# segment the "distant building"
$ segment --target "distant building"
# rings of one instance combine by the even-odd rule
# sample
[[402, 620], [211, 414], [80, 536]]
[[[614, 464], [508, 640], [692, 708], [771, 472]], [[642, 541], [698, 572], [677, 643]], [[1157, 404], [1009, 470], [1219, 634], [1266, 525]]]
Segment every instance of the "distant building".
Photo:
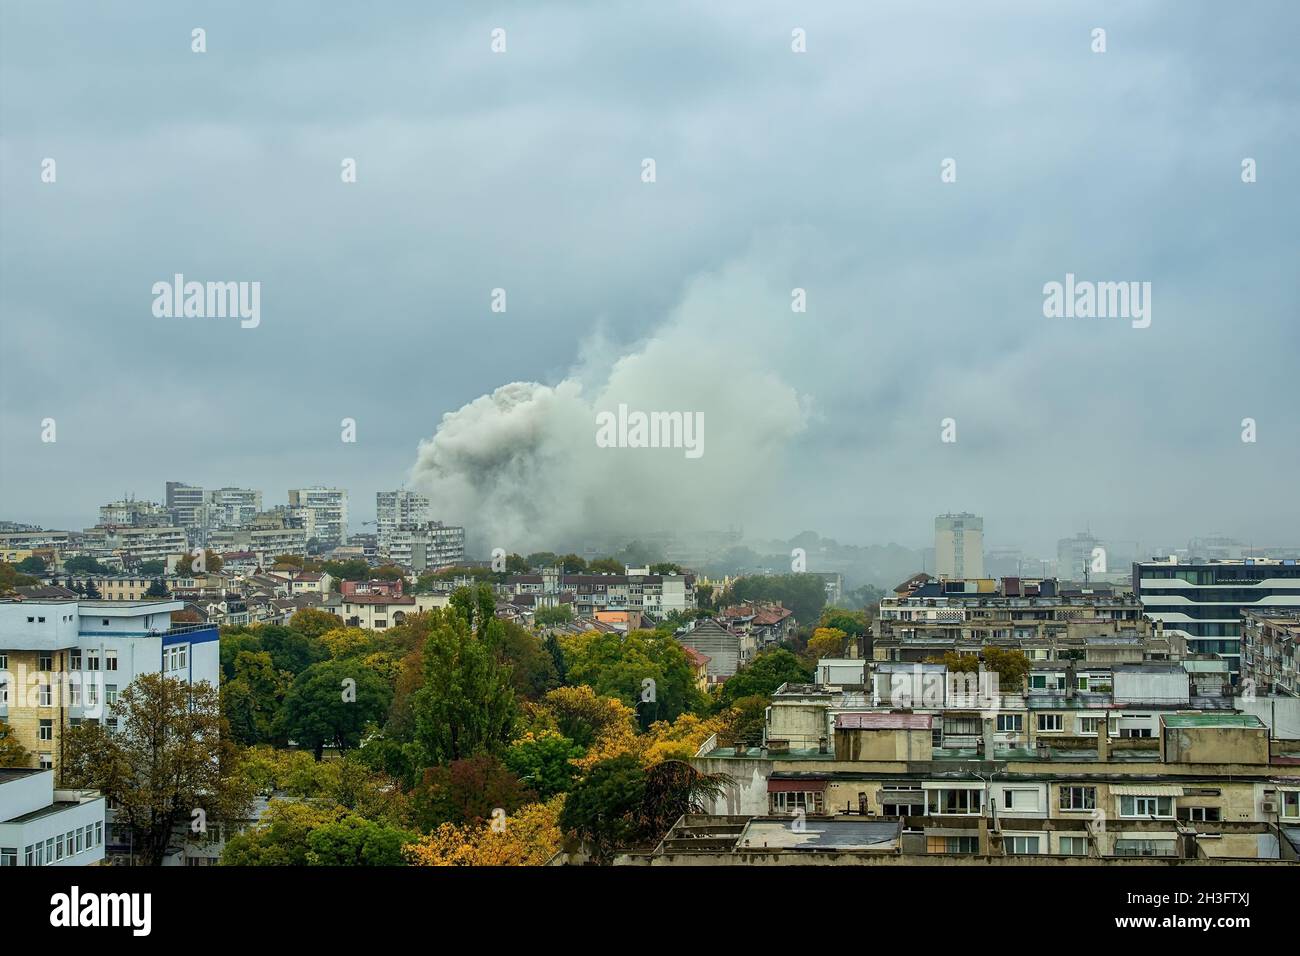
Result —
[[463, 565], [464, 559], [465, 531], [463, 527], [449, 526], [437, 521], [431, 521], [416, 525], [399, 525], [389, 531], [386, 544], [381, 547], [381, 555], [391, 562], [418, 574]]
[[1190, 654], [1216, 654], [1228, 660], [1234, 681], [1241, 671], [1242, 612], [1296, 609], [1300, 604], [1300, 562], [1296, 559], [1246, 558], [1248, 559], [1182, 563], [1175, 559], [1136, 563], [1132, 565], [1133, 590], [1148, 617], [1161, 623], [1167, 632], [1180, 633], [1186, 640]]
[[385, 547], [396, 530], [403, 526], [421, 526], [431, 520], [430, 510], [431, 506], [430, 500], [425, 496], [409, 490], [402, 489], [397, 491], [381, 492], [376, 493], [377, 535], [380, 546]]
[[288, 502], [291, 507], [306, 507], [314, 513], [315, 537], [324, 545], [347, 545], [349, 530], [348, 492], [344, 489], [317, 487], [288, 490]]
[[935, 520], [935, 551], [936, 573], [939, 577], [980, 578], [984, 577], [983, 562], [983, 518], [969, 513], [940, 515]]
[[1093, 572], [1095, 550], [1103, 547], [1102, 542], [1088, 532], [1080, 532], [1069, 538], [1059, 539], [1057, 547], [1057, 575], [1061, 580], [1072, 581], [1080, 581], [1091, 580], [1097, 572]]
[[1242, 683], [1250, 681], [1257, 695], [1277, 694], [1292, 697], [1300, 697], [1300, 678], [1297, 674], [1297, 646], [1300, 642], [1300, 606], [1287, 611], [1248, 610], [1243, 613], [1241, 671]]

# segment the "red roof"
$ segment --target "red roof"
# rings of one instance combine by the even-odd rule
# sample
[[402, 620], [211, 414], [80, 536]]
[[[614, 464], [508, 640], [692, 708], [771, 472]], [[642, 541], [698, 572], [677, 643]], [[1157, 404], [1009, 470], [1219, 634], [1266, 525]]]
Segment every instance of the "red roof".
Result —
[[843, 713], [836, 716], [836, 729], [895, 730], [901, 729], [910, 730], [932, 730], [933, 719], [930, 715], [886, 713]]
[[696, 667], [704, 667], [711, 661], [711, 657], [703, 654], [688, 645], [681, 645], [686, 655]]

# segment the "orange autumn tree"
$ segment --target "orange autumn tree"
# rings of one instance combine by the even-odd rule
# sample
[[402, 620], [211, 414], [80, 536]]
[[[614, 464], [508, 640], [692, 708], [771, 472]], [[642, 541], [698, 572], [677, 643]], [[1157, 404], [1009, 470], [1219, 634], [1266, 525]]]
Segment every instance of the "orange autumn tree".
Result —
[[557, 796], [545, 803], [528, 804], [511, 815], [502, 817], [499, 821], [466, 825], [442, 824], [436, 830], [404, 848], [407, 863], [416, 866], [542, 866], [562, 848], [562, 836], [558, 822], [564, 801], [563, 796]]

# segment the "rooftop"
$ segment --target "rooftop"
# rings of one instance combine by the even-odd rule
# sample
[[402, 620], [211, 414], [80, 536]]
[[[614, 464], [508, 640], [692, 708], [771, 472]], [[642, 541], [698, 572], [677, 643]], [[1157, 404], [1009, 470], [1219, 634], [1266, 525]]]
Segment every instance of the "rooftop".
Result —
[[1189, 728], [1197, 727], [1226, 728], [1235, 727], [1255, 729], [1265, 729], [1265, 724], [1254, 714], [1234, 714], [1174, 714], [1162, 716], [1162, 723], [1168, 727], [1178, 728], [1182, 727]]

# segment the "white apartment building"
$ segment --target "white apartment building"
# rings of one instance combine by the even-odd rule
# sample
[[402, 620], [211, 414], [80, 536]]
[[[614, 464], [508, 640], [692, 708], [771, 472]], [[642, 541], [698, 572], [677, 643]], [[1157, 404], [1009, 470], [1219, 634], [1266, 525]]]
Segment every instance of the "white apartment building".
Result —
[[142, 561], [151, 560], [165, 560], [171, 556], [189, 553], [189, 538], [184, 528], [176, 527], [96, 527], [85, 530], [84, 549], [97, 557], [112, 556]]
[[229, 487], [204, 492], [207, 511], [206, 524], [209, 529], [242, 527], [250, 523], [262, 509], [262, 495], [260, 491]]
[[404, 526], [414, 527], [423, 525], [431, 520], [430, 512], [431, 502], [426, 496], [404, 489], [394, 491], [376, 493], [377, 535], [380, 546], [384, 547], [398, 528]]
[[105, 799], [98, 791], [54, 789], [54, 772], [48, 769], [0, 768], [0, 868], [26, 866], [74, 866], [97, 864], [104, 858]]
[[399, 526], [390, 533], [386, 546], [381, 546], [381, 551], [389, 561], [411, 570], [416, 573], [458, 566], [464, 562], [465, 531], [463, 527], [447, 526], [439, 522], [427, 522], [420, 525]]
[[935, 517], [935, 548], [936, 576], [950, 578], [983, 578], [983, 518], [970, 513], [950, 514]]
[[290, 507], [305, 507], [314, 513], [315, 537], [323, 544], [338, 545], [347, 543], [349, 528], [348, 492], [344, 489], [313, 487], [288, 490], [288, 503]]

